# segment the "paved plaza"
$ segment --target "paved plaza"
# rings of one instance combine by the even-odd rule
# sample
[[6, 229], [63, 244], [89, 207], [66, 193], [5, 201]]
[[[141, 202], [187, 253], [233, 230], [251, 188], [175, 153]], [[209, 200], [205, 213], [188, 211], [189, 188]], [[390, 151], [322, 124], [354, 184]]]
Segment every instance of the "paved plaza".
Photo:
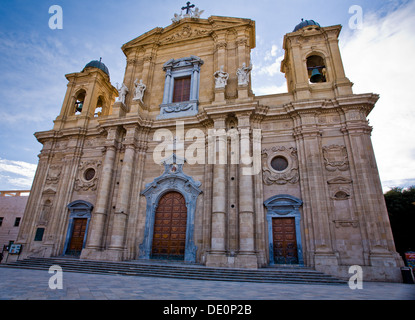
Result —
[[364, 282], [361, 290], [352, 290], [346, 285], [281, 284], [193, 280], [173, 279], [153, 277], [146, 277], [90, 274], [63, 272], [63, 289], [53, 290], [49, 288], [49, 280], [55, 274], [49, 274], [48, 271], [5, 268], [0, 268], [0, 300], [132, 300], [285, 300], [415, 300], [415, 285], [394, 283], [386, 283]]

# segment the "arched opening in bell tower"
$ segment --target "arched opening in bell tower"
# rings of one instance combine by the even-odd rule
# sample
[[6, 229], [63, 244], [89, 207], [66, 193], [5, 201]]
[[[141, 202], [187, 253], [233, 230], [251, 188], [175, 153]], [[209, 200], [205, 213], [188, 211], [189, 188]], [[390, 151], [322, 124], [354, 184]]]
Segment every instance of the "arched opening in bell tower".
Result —
[[312, 55], [307, 58], [307, 63], [308, 78], [311, 84], [312, 83], [318, 83], [327, 82], [326, 73], [326, 65], [323, 57], [322, 57], [318, 55]]

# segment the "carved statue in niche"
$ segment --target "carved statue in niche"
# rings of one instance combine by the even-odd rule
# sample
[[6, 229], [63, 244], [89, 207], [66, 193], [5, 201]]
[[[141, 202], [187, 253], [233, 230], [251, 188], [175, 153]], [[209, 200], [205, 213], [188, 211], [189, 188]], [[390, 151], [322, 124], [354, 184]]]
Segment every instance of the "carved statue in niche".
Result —
[[252, 69], [252, 65], [251, 65], [247, 67], [245, 62], [244, 62], [241, 68], [238, 68], [237, 73], [238, 81], [238, 85], [243, 86], [247, 86], [249, 82], [249, 76]]
[[122, 85], [119, 89], [118, 87], [118, 83], [117, 86], [117, 91], [119, 92], [119, 96], [118, 101], [123, 102], [121, 103], [125, 104], [125, 98], [127, 94], [129, 91], [127, 87], [123, 82]]
[[349, 169], [349, 163], [348, 158], [347, 151], [345, 146], [335, 145], [329, 145], [331, 146], [327, 146], [323, 147], [323, 154], [324, 162], [325, 166], [328, 171], [337, 171], [335, 170], [345, 171]]
[[266, 185], [278, 184], [281, 185], [289, 183], [293, 184], [298, 182], [299, 178], [297, 149], [292, 147], [288, 148], [281, 146], [276, 146], [271, 148], [265, 149], [262, 150], [262, 156], [263, 162], [262, 166], [263, 170], [263, 180]]
[[135, 85], [135, 94], [133, 100], [136, 101], [141, 101], [143, 104], [143, 97], [146, 89], [146, 85], [144, 84], [142, 78], [138, 83], [138, 79], [136, 79], [134, 83]]
[[225, 88], [227, 84], [227, 80], [229, 79], [229, 74], [223, 70], [224, 68], [223, 64], [221, 67], [220, 65], [220, 70], [219, 70], [214, 73], [215, 83], [215, 88], [218, 89]]

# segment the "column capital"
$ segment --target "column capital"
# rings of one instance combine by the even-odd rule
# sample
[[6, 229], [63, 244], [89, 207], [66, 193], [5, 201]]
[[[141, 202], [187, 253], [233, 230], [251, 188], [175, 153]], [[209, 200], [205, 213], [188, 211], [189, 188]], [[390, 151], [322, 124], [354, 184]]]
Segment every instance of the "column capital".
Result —
[[225, 129], [226, 127], [226, 119], [227, 115], [225, 114], [213, 114], [215, 115], [210, 115], [210, 118], [213, 120], [214, 124], [213, 124], [215, 129]]

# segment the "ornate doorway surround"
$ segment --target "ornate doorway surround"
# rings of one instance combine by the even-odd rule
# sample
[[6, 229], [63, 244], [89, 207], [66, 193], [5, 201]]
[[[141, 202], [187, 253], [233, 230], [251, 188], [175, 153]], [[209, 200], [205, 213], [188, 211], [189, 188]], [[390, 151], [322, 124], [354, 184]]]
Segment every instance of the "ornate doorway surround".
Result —
[[273, 220], [273, 219], [278, 218], [294, 218], [295, 222], [295, 227], [297, 248], [298, 264], [300, 265], [304, 265], [302, 245], [301, 236], [301, 215], [299, 209], [303, 203], [302, 200], [292, 196], [283, 194], [274, 196], [265, 201], [264, 204], [267, 210], [268, 235], [269, 241], [269, 248], [270, 264], [273, 265], [278, 263], [274, 258]]
[[183, 166], [186, 160], [180, 158], [173, 154], [162, 162], [165, 168], [164, 172], [161, 176], [154, 179], [154, 181], [146, 185], [145, 189], [140, 193], [145, 196], [147, 201], [146, 210], [146, 220], [144, 234], [144, 239], [140, 246], [139, 258], [144, 259], [149, 259], [151, 258], [154, 229], [155, 215], [161, 198], [166, 194], [170, 192], [178, 192], [184, 197], [187, 211], [186, 235], [184, 261], [191, 263], [196, 262], [196, 254], [197, 248], [194, 242], [194, 220], [197, 198], [202, 191], [199, 188], [202, 183], [194, 181], [192, 177], [188, 176], [183, 173]]
[[[75, 230], [75, 233], [79, 234], [83, 234], [82, 247], [80, 244], [81, 250], [85, 247], [85, 244], [88, 232], [88, 229], [91, 217], [91, 213], [94, 206], [90, 203], [82, 200], [78, 200], [71, 203], [67, 206], [70, 211], [68, 228], [67, 230], [64, 249], [62, 254], [70, 254], [69, 250], [71, 245], [72, 239], [73, 234], [74, 236], [74, 227], [81, 228], [81, 230]], [[82, 221], [82, 224], [77, 224], [74, 222], [79, 222]], [[83, 218], [84, 220], [79, 220]], [[85, 219], [86, 221], [86, 226], [85, 224]]]

